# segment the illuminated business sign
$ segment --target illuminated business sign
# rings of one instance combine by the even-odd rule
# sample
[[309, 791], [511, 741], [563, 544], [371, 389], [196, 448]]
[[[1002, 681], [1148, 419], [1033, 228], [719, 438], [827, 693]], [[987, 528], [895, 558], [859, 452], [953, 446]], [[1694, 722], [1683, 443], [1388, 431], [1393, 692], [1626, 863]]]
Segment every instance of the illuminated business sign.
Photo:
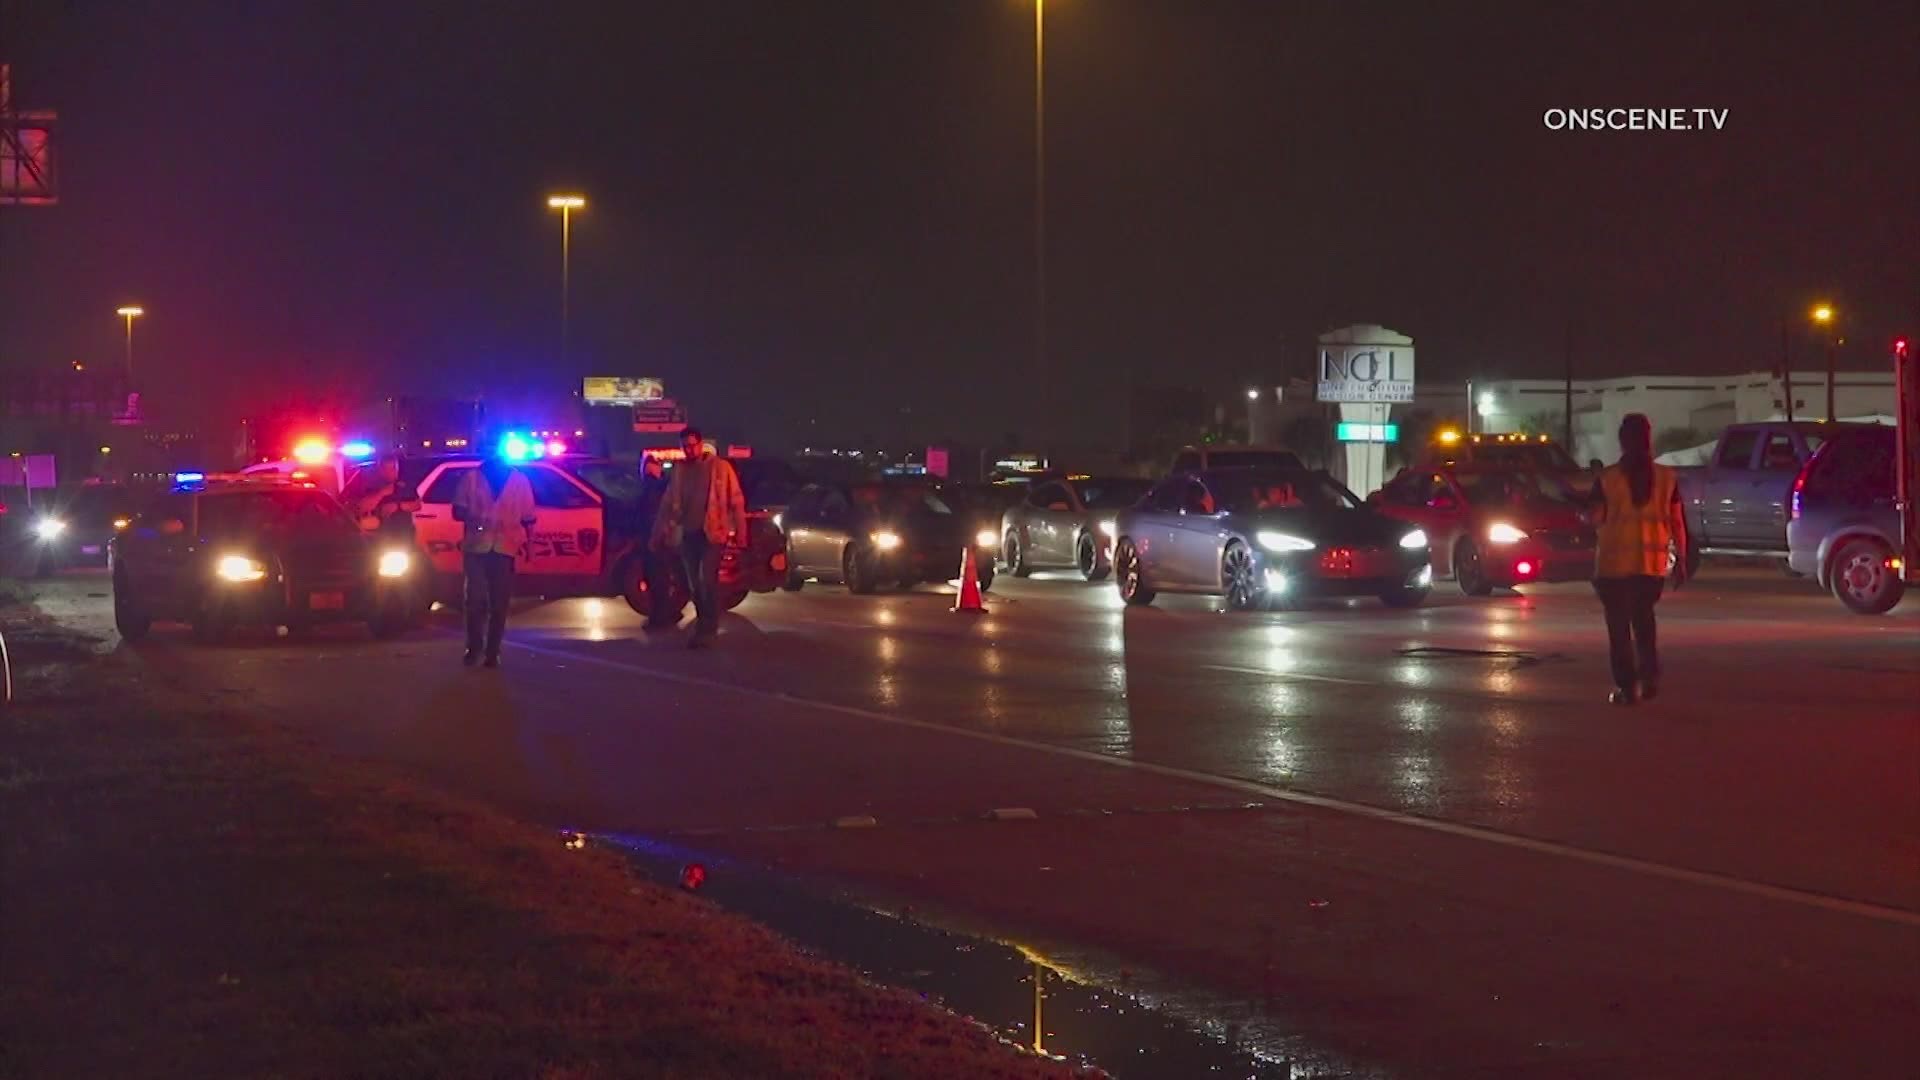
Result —
[[600, 406], [630, 406], [665, 399], [664, 380], [650, 377], [585, 377], [583, 381], [582, 398], [586, 404]]
[[1414, 351], [1411, 345], [1323, 343], [1320, 347], [1316, 399], [1324, 403], [1411, 403], [1414, 399]]
[[1340, 422], [1336, 426], [1336, 441], [1344, 443], [1394, 443], [1398, 441], [1399, 433], [1397, 424], [1381, 423]]

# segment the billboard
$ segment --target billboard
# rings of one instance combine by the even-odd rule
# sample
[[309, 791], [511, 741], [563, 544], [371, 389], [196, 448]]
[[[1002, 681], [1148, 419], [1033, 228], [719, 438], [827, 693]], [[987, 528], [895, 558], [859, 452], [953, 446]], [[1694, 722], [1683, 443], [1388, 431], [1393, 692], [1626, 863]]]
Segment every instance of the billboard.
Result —
[[1411, 403], [1414, 399], [1414, 349], [1410, 346], [1367, 344], [1321, 344], [1317, 377], [1317, 400], [1324, 403]]
[[688, 425], [685, 409], [670, 399], [659, 398], [633, 405], [633, 431], [637, 433], [678, 433]]
[[665, 396], [664, 380], [651, 377], [586, 377], [583, 381], [582, 398], [586, 404], [594, 406], [631, 406], [643, 403], [663, 400]]

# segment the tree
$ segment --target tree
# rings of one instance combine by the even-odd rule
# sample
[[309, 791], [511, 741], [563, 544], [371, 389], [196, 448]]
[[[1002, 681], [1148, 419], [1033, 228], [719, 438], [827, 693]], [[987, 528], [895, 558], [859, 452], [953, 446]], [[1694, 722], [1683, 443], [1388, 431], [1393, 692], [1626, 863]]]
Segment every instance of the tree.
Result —
[[1530, 436], [1546, 436], [1557, 439], [1564, 435], [1564, 413], [1557, 411], [1549, 411], [1530, 414], [1522, 419], [1517, 428], [1518, 432]]

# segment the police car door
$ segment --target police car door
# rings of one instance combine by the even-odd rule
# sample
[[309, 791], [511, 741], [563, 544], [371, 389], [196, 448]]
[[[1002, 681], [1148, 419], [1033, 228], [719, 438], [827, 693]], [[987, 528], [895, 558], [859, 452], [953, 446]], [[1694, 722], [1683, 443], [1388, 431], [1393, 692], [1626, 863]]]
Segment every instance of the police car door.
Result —
[[414, 514], [417, 542], [426, 553], [436, 575], [460, 575], [463, 571], [460, 545], [465, 526], [453, 518], [452, 506], [462, 481], [478, 463], [474, 461], [458, 461], [441, 464], [419, 485], [422, 507]]
[[599, 575], [604, 559], [605, 513], [600, 496], [562, 470], [540, 462], [520, 467], [533, 492], [537, 519], [526, 546], [518, 557], [516, 570], [535, 577]]

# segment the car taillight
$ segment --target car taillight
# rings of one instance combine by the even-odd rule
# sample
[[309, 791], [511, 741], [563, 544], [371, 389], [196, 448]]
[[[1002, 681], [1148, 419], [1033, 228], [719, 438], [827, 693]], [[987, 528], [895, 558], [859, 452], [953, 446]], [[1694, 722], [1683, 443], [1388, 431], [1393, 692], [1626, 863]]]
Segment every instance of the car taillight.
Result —
[[1790, 501], [1790, 515], [1793, 520], [1797, 520], [1802, 517], [1803, 509], [1803, 495], [1813, 463], [1814, 458], [1810, 456], [1806, 463], [1802, 465], [1792, 485]]

